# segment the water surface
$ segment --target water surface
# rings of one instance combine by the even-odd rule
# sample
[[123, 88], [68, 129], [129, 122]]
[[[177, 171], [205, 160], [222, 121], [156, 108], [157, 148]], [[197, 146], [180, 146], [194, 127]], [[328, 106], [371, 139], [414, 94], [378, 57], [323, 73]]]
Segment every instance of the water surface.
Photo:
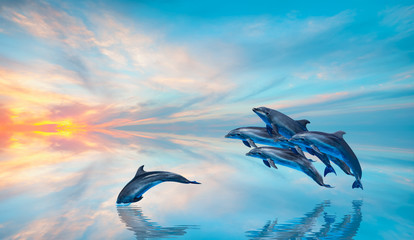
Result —
[[[66, 136], [16, 135], [2, 149], [1, 155], [0, 222], [0, 235], [2, 239], [154, 239], [162, 238], [209, 239], [284, 239], [295, 238], [318, 239], [410, 239], [414, 225], [412, 150], [405, 151], [385, 148], [378, 152], [374, 146], [354, 145], [355, 152], [362, 161], [364, 190], [350, 188], [354, 179], [337, 170], [338, 176], [330, 174], [324, 180], [336, 188], [330, 189], [320, 187], [302, 173], [282, 166], [277, 170], [268, 168], [258, 159], [248, 157], [243, 154], [249, 150], [240, 141], [223, 138], [225, 131], [211, 134], [217, 136], [200, 136], [178, 134], [113, 131], [112, 135], [89, 132], [70, 137]], [[164, 170], [181, 174], [189, 179], [199, 181], [202, 185], [189, 185], [174, 183], [163, 183], [148, 191], [140, 202], [125, 206], [116, 206], [116, 197], [125, 184], [133, 177], [137, 168], [144, 164], [147, 171]], [[314, 164], [321, 172], [324, 167], [319, 161]]]

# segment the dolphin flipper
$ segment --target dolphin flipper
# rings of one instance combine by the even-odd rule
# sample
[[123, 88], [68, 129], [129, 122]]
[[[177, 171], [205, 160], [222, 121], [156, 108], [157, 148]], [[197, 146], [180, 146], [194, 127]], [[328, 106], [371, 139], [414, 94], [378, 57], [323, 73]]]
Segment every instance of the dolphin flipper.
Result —
[[263, 160], [263, 162], [267, 167], [271, 168], [271, 167], [268, 161], [267, 160]]
[[330, 164], [328, 167], [327, 165], [324, 171], [324, 176], [325, 178], [327, 174], [331, 172], [335, 173], [335, 175], [337, 175], [334, 169]]
[[273, 160], [271, 159], [267, 159], [267, 160], [272, 167], [276, 169], [278, 169]]
[[290, 149], [293, 153], [298, 154], [299, 154], [295, 148], [291, 148], [290, 146], [289, 151]]
[[249, 139], [247, 139], [247, 141], [249, 144], [251, 146], [255, 148], [257, 148], [257, 146], [254, 142], [253, 140]]
[[306, 157], [302, 150], [299, 146], [295, 145], [295, 149], [301, 156]]
[[363, 191], [363, 187], [361, 181], [357, 179], [358, 180], [355, 180], [352, 186], [353, 190], [355, 188], [361, 188]]
[[313, 145], [310, 145], [314, 151], [320, 154], [322, 154], [322, 153], [316, 146], [312, 144]]
[[351, 171], [349, 167], [344, 161], [332, 156], [328, 156], [329, 160], [336, 164], [338, 166], [343, 170], [343, 172], [347, 174], [347, 175], [354, 176]]
[[248, 141], [244, 140], [242, 140], [243, 144], [250, 148], [251, 147]]
[[317, 153], [311, 148], [306, 148], [306, 151], [310, 154], [316, 156], [317, 156]]

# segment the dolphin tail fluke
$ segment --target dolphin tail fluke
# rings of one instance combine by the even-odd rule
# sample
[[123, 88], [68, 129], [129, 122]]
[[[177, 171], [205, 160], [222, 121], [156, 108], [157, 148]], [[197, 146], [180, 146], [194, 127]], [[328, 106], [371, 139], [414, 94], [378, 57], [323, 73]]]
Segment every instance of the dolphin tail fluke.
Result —
[[353, 190], [355, 188], [361, 188], [363, 191], [363, 187], [361, 181], [357, 179], [358, 180], [355, 180], [352, 186]]
[[192, 184], [202, 184], [196, 181], [190, 181], [187, 183]]
[[333, 167], [331, 166], [326, 166], [326, 167], [324, 171], [324, 176], [325, 178], [327, 174], [332, 172], [336, 175], [337, 175]]

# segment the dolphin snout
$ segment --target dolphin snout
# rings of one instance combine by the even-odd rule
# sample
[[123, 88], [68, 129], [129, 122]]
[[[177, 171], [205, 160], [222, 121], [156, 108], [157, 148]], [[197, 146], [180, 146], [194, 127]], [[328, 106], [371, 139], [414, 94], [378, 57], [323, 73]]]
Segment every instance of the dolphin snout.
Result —
[[244, 155], [248, 156], [251, 156], [253, 154], [249, 152]]
[[256, 113], [261, 113], [262, 112], [260, 108], [253, 108], [252, 111]]
[[294, 135], [295, 136], [293, 136], [289, 139], [287, 140], [289, 141], [293, 141], [298, 140], [298, 137]]
[[230, 132], [223, 137], [228, 138], [233, 138], [237, 135], [231, 132]]

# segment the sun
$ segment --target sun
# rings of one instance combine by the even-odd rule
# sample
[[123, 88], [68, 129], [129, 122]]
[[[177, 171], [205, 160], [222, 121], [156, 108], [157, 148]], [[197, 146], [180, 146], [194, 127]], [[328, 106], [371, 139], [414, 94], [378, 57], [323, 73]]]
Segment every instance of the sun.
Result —
[[67, 119], [63, 120], [55, 121], [49, 121], [49, 120], [38, 122], [33, 124], [34, 128], [34, 133], [40, 134], [46, 136], [58, 135], [59, 136], [64, 136], [68, 137], [74, 135], [75, 133], [86, 132], [89, 128], [87, 124], [77, 123], [76, 123], [71, 120]]

